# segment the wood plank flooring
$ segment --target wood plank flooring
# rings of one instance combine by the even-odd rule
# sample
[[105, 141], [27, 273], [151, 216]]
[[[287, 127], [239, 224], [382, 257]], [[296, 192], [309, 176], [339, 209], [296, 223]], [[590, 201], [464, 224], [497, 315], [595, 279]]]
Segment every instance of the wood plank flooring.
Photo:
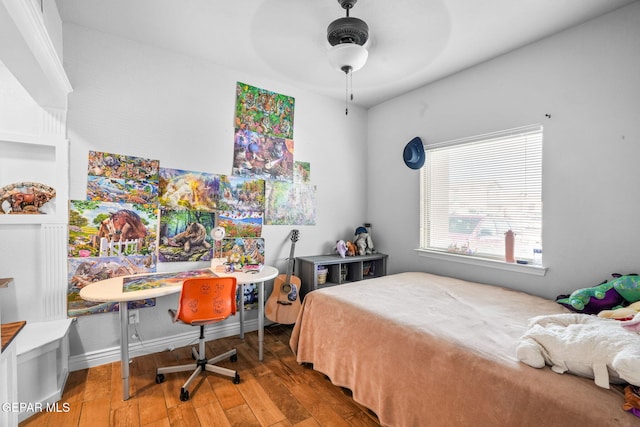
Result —
[[221, 365], [238, 370], [242, 381], [236, 385], [231, 380], [211, 373], [202, 374], [192, 385], [188, 402], [180, 402], [180, 388], [190, 374], [188, 372], [168, 374], [162, 384], [155, 384], [155, 367], [192, 363], [190, 347], [133, 358], [131, 365], [130, 389], [131, 399], [123, 401], [119, 362], [70, 373], [59, 407], [61, 412], [41, 412], [20, 423], [20, 427], [84, 427], [113, 426], [146, 427], [174, 426], [179, 427], [242, 426], [308, 427], [313, 426], [379, 426], [378, 418], [371, 411], [355, 402], [351, 397], [350, 391], [335, 386], [322, 374], [307, 366], [298, 364], [288, 344], [292, 326], [274, 325], [265, 328], [264, 362], [258, 361], [258, 345], [257, 332], [246, 333], [243, 341], [238, 336], [207, 342], [207, 356], [213, 356], [236, 346], [239, 360], [235, 363], [227, 361]]

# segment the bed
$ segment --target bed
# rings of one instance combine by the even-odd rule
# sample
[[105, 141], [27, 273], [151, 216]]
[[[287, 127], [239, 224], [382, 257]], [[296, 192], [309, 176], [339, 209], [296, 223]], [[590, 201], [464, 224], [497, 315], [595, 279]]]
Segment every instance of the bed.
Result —
[[516, 351], [519, 339], [526, 332], [529, 319], [535, 316], [569, 312], [566, 308], [552, 301], [508, 289], [412, 271], [318, 290], [306, 295], [289, 343], [299, 363], [311, 363], [314, 369], [327, 375], [334, 384], [351, 390], [354, 399], [376, 413], [383, 426], [613, 426], [640, 425], [640, 419], [622, 409], [624, 394], [621, 386], [597, 387], [591, 379], [569, 374], [557, 374], [547, 367], [537, 370], [518, 361]]

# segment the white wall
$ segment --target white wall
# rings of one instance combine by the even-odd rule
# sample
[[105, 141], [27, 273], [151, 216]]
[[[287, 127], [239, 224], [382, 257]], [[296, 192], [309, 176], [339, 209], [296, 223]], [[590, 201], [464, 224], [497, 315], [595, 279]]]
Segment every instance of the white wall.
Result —
[[[285, 272], [290, 248], [289, 232], [293, 228], [300, 228], [300, 238], [296, 246], [296, 255], [330, 253], [336, 240], [351, 236], [355, 227], [366, 221], [366, 110], [352, 107], [347, 118], [342, 104], [296, 88], [285, 83], [269, 81], [251, 73], [224, 69], [210, 63], [72, 25], [64, 25], [65, 68], [75, 91], [69, 96], [67, 124], [70, 147], [70, 199], [86, 198], [87, 157], [89, 149], [159, 159], [162, 167], [174, 168], [230, 175], [233, 156], [233, 127], [236, 81], [242, 82], [295, 97], [295, 160], [311, 162], [311, 179], [317, 186], [317, 226], [265, 226], [262, 233], [266, 243], [266, 261]], [[71, 330], [71, 356], [119, 346], [118, 319], [116, 313], [81, 317]], [[143, 340], [184, 332], [185, 326], [171, 325], [165, 309], [175, 305], [175, 296], [157, 299], [157, 307], [140, 309], [141, 322], [138, 330]], [[164, 271], [184, 269], [185, 265], [159, 264], [159, 269]]]
[[[389, 271], [396, 272], [409, 270], [426, 271], [515, 288], [551, 298], [581, 287], [593, 286], [610, 277], [611, 273], [640, 272], [640, 198], [638, 194], [640, 145], [640, 1], [629, 6], [404, 95], [369, 110], [369, 169], [368, 216], [375, 226], [375, 246], [390, 254]], [[414, 250], [419, 246], [419, 172], [406, 168], [401, 157], [404, 144], [417, 135], [427, 144], [511, 128], [534, 123], [544, 124], [543, 167], [543, 227], [544, 263], [549, 269], [545, 278], [419, 257]]]

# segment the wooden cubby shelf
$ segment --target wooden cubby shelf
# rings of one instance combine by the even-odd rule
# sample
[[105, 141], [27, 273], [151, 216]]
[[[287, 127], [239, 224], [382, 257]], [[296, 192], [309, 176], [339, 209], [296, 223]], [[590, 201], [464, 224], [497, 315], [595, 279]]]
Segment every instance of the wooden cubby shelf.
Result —
[[[376, 253], [368, 255], [347, 257], [343, 258], [338, 255], [325, 255], [296, 257], [296, 274], [301, 280], [301, 295], [303, 296], [312, 291], [318, 289], [371, 278], [385, 276], [387, 271], [387, 261], [388, 255], [380, 253]], [[327, 269], [326, 280], [324, 283], [319, 283], [318, 276], [318, 267], [323, 267]]]

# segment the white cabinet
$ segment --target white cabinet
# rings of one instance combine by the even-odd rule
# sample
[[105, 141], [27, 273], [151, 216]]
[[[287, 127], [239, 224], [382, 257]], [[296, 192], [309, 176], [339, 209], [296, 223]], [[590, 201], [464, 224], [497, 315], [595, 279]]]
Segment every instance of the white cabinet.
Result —
[[[69, 371], [69, 340], [68, 333], [72, 318], [53, 321], [31, 323], [27, 324], [16, 340], [17, 368], [17, 374], [19, 381], [17, 388], [18, 402], [36, 402], [41, 403], [43, 407], [60, 400], [65, 386]], [[27, 409], [21, 411], [19, 415], [20, 422], [34, 414]]]

